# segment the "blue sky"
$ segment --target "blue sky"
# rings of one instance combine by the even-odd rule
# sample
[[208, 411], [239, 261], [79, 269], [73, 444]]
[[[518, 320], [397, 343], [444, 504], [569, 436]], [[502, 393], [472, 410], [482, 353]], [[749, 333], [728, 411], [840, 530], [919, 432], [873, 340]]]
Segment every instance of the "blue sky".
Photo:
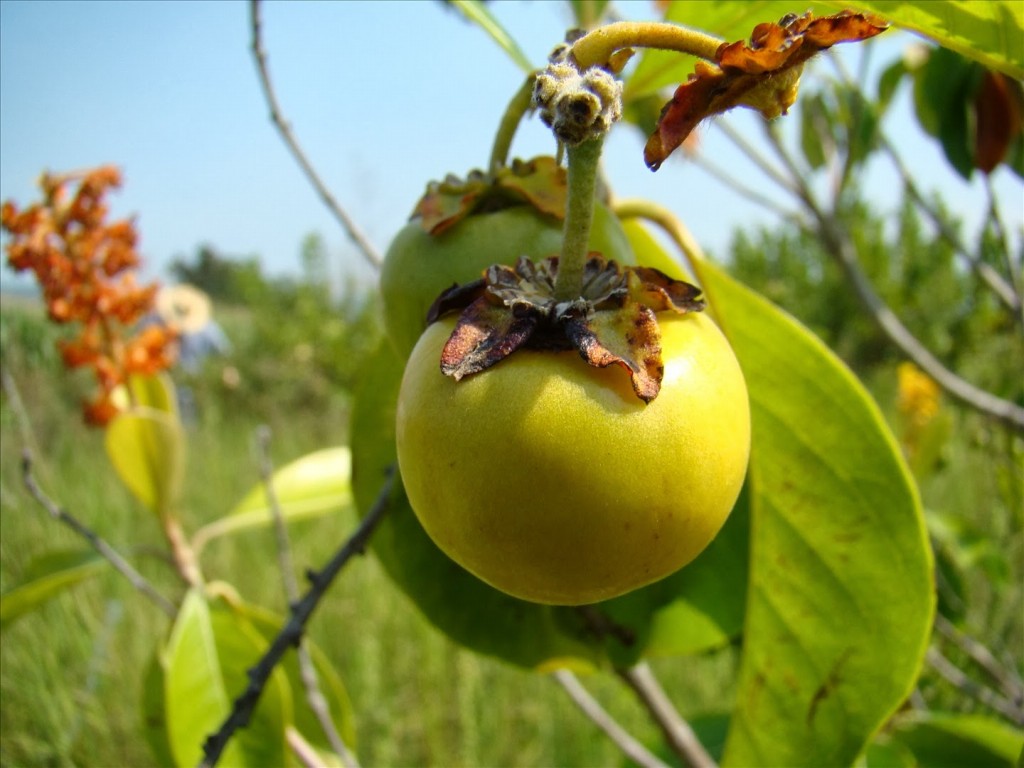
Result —
[[[250, 53], [249, 3], [228, 1], [60, 2], [1, 0], [0, 5], [0, 199], [35, 200], [38, 173], [114, 163], [124, 171], [126, 186], [112, 199], [115, 215], [137, 214], [149, 276], [161, 277], [168, 261], [208, 243], [227, 255], [258, 255], [269, 273], [296, 272], [302, 238], [314, 230], [322, 234], [340, 270], [369, 274], [290, 156], [270, 123]], [[264, 38], [279, 99], [299, 139], [335, 195], [381, 250], [405, 220], [428, 180], [486, 164], [495, 125], [523, 75], [483, 32], [440, 4], [429, 0], [349, 2], [267, 2], [263, 9]], [[771, 216], [712, 181], [695, 166], [671, 161], [654, 175], [642, 163], [643, 136], [624, 127], [607, 142], [606, 169], [616, 195], [650, 197], [679, 213], [706, 247], [722, 251], [734, 227], [771, 221]], [[948, 170], [936, 146], [920, 136], [904, 93], [888, 127], [925, 189], [940, 189], [970, 221], [979, 219], [985, 205], [980, 183], [963, 184]], [[566, 3], [506, 0], [489, 5], [532, 60], [539, 64], [570, 22]], [[523, 157], [554, 151], [551, 136], [535, 118], [520, 130], [513, 152]], [[717, 163], [756, 177], [713, 126], [702, 131], [705, 149]], [[1019, 228], [1024, 204], [1020, 183], [1003, 170], [996, 175], [1011, 225]], [[893, 179], [880, 171], [870, 176], [874, 198], [883, 209], [897, 200]], [[888, 34], [874, 60], [880, 65], [898, 55], [907, 38]], [[649, 3], [618, 3], [627, 17], [651, 17]], [[753, 115], [736, 114], [725, 119], [756, 129]], [[803, 78], [806, 89], [814, 77], [813, 68]]]

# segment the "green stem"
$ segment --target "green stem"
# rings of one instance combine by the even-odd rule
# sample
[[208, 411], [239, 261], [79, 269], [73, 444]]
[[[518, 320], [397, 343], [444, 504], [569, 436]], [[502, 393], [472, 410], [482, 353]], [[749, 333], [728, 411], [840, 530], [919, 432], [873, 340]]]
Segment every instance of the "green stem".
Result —
[[596, 138], [567, 148], [568, 164], [568, 195], [562, 248], [554, 289], [556, 298], [561, 301], [569, 301], [579, 297], [582, 292], [583, 273], [587, 257], [590, 231], [593, 219], [599, 161], [604, 138]]
[[617, 22], [599, 27], [578, 40], [572, 45], [572, 54], [581, 70], [596, 65], [605, 65], [616, 50], [632, 47], [655, 48], [686, 53], [711, 61], [715, 60], [718, 49], [725, 40], [679, 25], [662, 22]]
[[502, 117], [492, 148], [489, 166], [492, 173], [502, 166], [506, 165], [512, 141], [522, 119], [531, 107], [536, 73], [531, 73], [509, 103]]

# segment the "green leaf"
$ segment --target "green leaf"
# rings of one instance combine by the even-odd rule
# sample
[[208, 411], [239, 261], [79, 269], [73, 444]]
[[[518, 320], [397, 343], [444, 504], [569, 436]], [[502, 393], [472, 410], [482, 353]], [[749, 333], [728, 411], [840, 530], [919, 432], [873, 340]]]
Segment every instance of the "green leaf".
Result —
[[885, 69], [879, 77], [878, 85], [877, 108], [879, 116], [883, 116], [891, 103], [898, 87], [908, 73], [907, 65], [903, 58], [898, 58]]
[[817, 170], [827, 163], [826, 146], [830, 156], [835, 150], [833, 135], [833, 121], [829, 113], [829, 107], [821, 94], [814, 94], [801, 100], [800, 119], [800, 143], [803, 154], [810, 168]]
[[820, 341], [786, 314], [705, 261], [697, 267], [705, 293], [744, 370], [750, 392], [753, 433], [751, 464], [751, 562], [739, 688], [725, 755], [727, 765], [851, 765], [877, 729], [911, 692], [922, 662], [934, 612], [933, 563], [917, 493], [897, 446], [878, 410], [857, 380]]
[[121, 413], [109, 424], [105, 437], [106, 450], [121, 480], [142, 503], [163, 519], [171, 514], [180, 489], [184, 470], [184, 439], [180, 423], [165, 413], [149, 407], [140, 407]]
[[829, 0], [834, 9], [849, 8], [876, 13], [899, 27], [918, 33], [989, 68], [1001, 71], [1018, 80], [1024, 79], [1024, 4], [1017, 0], [945, 0], [941, 2], [913, 0]]
[[[920, 712], [899, 717], [879, 743], [900, 745], [912, 752], [917, 768], [947, 768], [951, 766], [961, 766], [973, 768], [1013, 768], [1024, 747], [1024, 732], [993, 718], [975, 715], [929, 712]], [[882, 763], [871, 763], [869, 751], [869, 768]]]
[[104, 568], [107, 561], [91, 548], [83, 550], [62, 550], [49, 552], [32, 560], [23, 574], [20, 582], [7, 590], [0, 597], [0, 629], [4, 628], [18, 618], [34, 610], [66, 589], [76, 585]]
[[113, 396], [115, 401], [126, 410], [135, 407], [145, 407], [154, 409], [166, 414], [176, 420], [179, 418], [174, 386], [169, 376], [162, 372], [154, 375], [145, 376], [134, 374], [129, 377], [127, 383], [118, 387], [115, 391]]
[[601, 22], [604, 13], [608, 5], [608, 0], [570, 0], [576, 27], [583, 29], [591, 29]]
[[[795, 5], [787, 0], [720, 0], [716, 2], [691, 2], [687, 0], [674, 0], [668, 4], [664, 20], [700, 30], [729, 42], [748, 39], [755, 26], [763, 22], [773, 22], [792, 12], [813, 11], [816, 15], [833, 13], [834, 9], [828, 3], [814, 2]], [[624, 97], [627, 102], [653, 93], [667, 86], [675, 87], [685, 82], [694, 69], [694, 57], [674, 52], [644, 49], [636, 68], [624, 83]]]
[[[271, 480], [283, 519], [288, 522], [315, 518], [346, 509], [352, 504], [351, 479], [351, 452], [347, 446], [339, 446], [310, 453], [277, 470]], [[219, 536], [271, 525], [273, 521], [264, 485], [259, 483], [225, 516], [201, 528], [193, 537], [192, 544], [197, 553], [211, 540]]]
[[478, 0], [449, 0], [450, 5], [459, 10], [467, 20], [480, 26], [510, 57], [517, 66], [525, 73], [531, 73], [535, 68], [516, 42], [502, 26], [482, 1]]
[[[371, 540], [371, 547], [391, 579], [398, 585], [432, 624], [457, 642], [479, 653], [494, 656], [523, 667], [544, 669], [567, 665], [582, 669], [590, 668], [601, 658], [597, 647], [586, 642], [581, 618], [572, 609], [543, 606], [515, 599], [490, 587], [467, 572], [440, 551], [424, 531], [409, 504], [399, 483], [388, 512]], [[356, 393], [352, 416], [353, 489], [358, 511], [364, 515], [375, 502], [388, 467], [396, 463], [394, 439], [396, 402], [403, 366], [385, 339], [367, 362], [366, 373]]]
[[915, 72], [914, 86], [914, 101], [919, 121], [926, 131], [939, 139], [948, 161], [965, 179], [969, 179], [974, 169], [974, 140], [972, 128], [972, 101], [981, 72], [981, 68], [949, 50], [938, 48], [932, 50], [925, 64]]
[[[246, 670], [256, 662], [266, 647], [266, 642], [249, 624], [227, 609], [213, 609], [198, 589], [193, 589], [186, 596], [161, 657], [164, 679], [164, 710], [169, 745], [177, 765], [195, 765], [200, 761], [202, 746], [208, 736], [217, 730], [230, 712], [232, 700], [243, 692], [248, 682]], [[220, 764], [233, 766], [286, 765], [285, 727], [291, 722], [290, 702], [292, 694], [281, 670], [275, 670], [264, 689], [249, 725], [235, 734], [224, 751]]]

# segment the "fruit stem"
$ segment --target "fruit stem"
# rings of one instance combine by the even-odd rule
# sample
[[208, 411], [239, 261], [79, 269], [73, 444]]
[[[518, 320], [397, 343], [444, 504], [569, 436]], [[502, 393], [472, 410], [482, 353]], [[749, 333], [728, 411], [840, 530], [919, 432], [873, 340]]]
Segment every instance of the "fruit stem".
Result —
[[532, 106], [532, 97], [536, 73], [531, 73], [514, 95], [505, 110], [497, 131], [492, 148], [489, 164], [489, 169], [493, 173], [499, 168], [506, 165], [512, 142], [519, 125], [522, 119]]
[[711, 61], [715, 60], [717, 51], [725, 40], [679, 25], [662, 22], [627, 22], [623, 21], [601, 26], [586, 34], [572, 45], [572, 55], [581, 69], [596, 65], [605, 65], [616, 50], [631, 47], [654, 48], [685, 53]]
[[568, 178], [567, 200], [562, 249], [554, 288], [556, 300], [568, 302], [579, 297], [582, 292], [583, 274], [588, 252], [589, 235], [593, 219], [599, 163], [604, 137], [598, 137], [567, 148]]

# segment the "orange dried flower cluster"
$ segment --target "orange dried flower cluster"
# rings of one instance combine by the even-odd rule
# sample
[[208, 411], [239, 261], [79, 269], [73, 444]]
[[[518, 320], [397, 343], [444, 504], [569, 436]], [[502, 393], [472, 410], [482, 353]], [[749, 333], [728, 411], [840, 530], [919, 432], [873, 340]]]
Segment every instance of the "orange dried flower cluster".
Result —
[[152, 309], [158, 285], [138, 285], [134, 272], [141, 262], [135, 248], [138, 238], [133, 220], [106, 221], [109, 210], [103, 199], [109, 189], [121, 186], [121, 175], [115, 167], [104, 166], [87, 171], [57, 175], [44, 174], [40, 181], [44, 200], [20, 211], [12, 201], [5, 201], [0, 212], [0, 224], [12, 236], [6, 247], [9, 265], [17, 271], [33, 270], [41, 288], [50, 319], [57, 323], [80, 323], [78, 336], [58, 342], [64, 364], [69, 368], [90, 367], [95, 371], [100, 392], [83, 406], [87, 423], [105, 426], [118, 412], [112, 393], [132, 374], [152, 375], [174, 364], [174, 333], [159, 324], [136, 330], [132, 327]]

